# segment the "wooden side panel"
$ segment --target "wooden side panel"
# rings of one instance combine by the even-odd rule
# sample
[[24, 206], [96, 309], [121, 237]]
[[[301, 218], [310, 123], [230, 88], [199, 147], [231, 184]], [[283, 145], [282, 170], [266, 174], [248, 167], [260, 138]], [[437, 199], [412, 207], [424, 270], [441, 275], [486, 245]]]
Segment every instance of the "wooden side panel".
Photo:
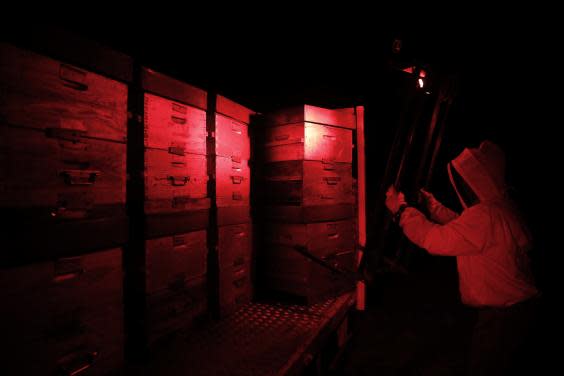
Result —
[[206, 231], [199, 231], [146, 240], [146, 259], [147, 293], [154, 293], [168, 288], [181, 281], [203, 276], [206, 272], [207, 258]]
[[244, 206], [249, 206], [250, 201], [250, 170], [248, 166], [248, 161], [244, 160], [238, 162], [230, 158], [216, 157], [216, 181], [217, 203], [217, 207]]
[[216, 118], [215, 141], [216, 139], [216, 155], [226, 157], [233, 158], [237, 160], [248, 160], [250, 157], [250, 142], [247, 125], [238, 121], [232, 119], [218, 114]]
[[0, 206], [21, 208], [44, 207], [51, 209], [54, 216], [71, 219], [86, 219], [95, 206], [125, 203], [125, 170], [126, 156], [124, 144], [79, 137], [72, 139], [49, 137], [42, 131], [14, 127], [0, 126], [0, 181], [1, 187]]
[[126, 141], [127, 101], [127, 85], [82, 69], [37, 54], [1, 44], [0, 49], [0, 112], [5, 123], [9, 124], [55, 132], [62, 130], [74, 130], [83, 136], [122, 142]]
[[205, 111], [197, 108], [173, 101], [151, 94], [145, 93], [144, 99], [145, 143], [145, 147], [161, 149], [178, 153], [185, 153], [206, 154], [206, 115]]
[[165, 151], [153, 149], [145, 149], [145, 172], [146, 196], [145, 209], [148, 214], [203, 209], [202, 205], [207, 203], [200, 199], [207, 197], [207, 178], [206, 169], [207, 163], [205, 155], [188, 154], [182, 155], [171, 154]]
[[123, 362], [123, 323], [122, 288], [123, 280], [120, 248], [77, 257], [60, 259], [56, 261], [0, 270], [0, 299], [8, 304], [3, 304], [3, 318], [0, 323], [0, 329], [6, 342], [11, 344], [1, 354], [3, 369], [10, 374], [72, 374], [80, 369], [88, 370], [91, 375], [104, 375], [119, 368]]

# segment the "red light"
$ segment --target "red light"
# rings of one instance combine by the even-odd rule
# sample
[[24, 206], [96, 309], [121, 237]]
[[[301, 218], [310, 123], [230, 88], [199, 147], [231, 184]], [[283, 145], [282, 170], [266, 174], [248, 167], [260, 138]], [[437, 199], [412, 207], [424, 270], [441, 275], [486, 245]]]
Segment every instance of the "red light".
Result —
[[419, 78], [418, 80], [418, 84], [420, 88], [423, 88], [424, 86], [424, 82], [422, 78]]

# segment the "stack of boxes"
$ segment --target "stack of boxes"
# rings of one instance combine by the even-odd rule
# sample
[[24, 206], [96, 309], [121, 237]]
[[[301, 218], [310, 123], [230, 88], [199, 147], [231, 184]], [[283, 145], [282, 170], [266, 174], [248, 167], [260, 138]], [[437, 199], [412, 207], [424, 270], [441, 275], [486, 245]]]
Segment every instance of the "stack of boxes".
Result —
[[[4, 44], [0, 45], [0, 200], [3, 222], [1, 235], [3, 244], [0, 260], [0, 300], [2, 304], [2, 319], [0, 325], [4, 345], [0, 356], [3, 374], [73, 374], [86, 370], [92, 375], [102, 375], [121, 366], [123, 359], [123, 298], [122, 247], [127, 237], [125, 209], [126, 193], [126, 137], [128, 88], [126, 82], [131, 79], [131, 61], [126, 56], [80, 42], [75, 48], [87, 48], [99, 67], [96, 73], [84, 68], [92, 65], [78, 55], [71, 64]], [[114, 62], [104, 66], [103, 61]]]
[[[136, 260], [132, 256], [129, 268], [144, 272], [144, 280], [136, 279], [137, 289], [145, 289], [136, 293], [145, 302], [144, 322], [145, 337], [149, 345], [175, 331], [191, 325], [194, 319], [205, 315], [207, 308], [207, 232], [210, 203], [208, 195], [208, 180], [206, 140], [207, 136], [206, 119], [207, 92], [146, 68], [141, 68], [141, 91], [138, 96], [138, 101], [142, 100], [143, 110], [142, 122], [143, 138], [143, 197], [144, 223], [138, 225], [143, 227], [144, 238], [143, 249], [131, 248], [131, 252], [144, 253]], [[133, 233], [131, 243], [136, 244], [137, 233]], [[140, 153], [131, 160], [142, 159]], [[133, 196], [131, 202], [137, 202]], [[135, 321], [135, 314], [130, 317]]]
[[[353, 144], [353, 131], [356, 125], [355, 108], [332, 110], [307, 105], [267, 115], [265, 129], [264, 161], [263, 171], [265, 204], [264, 215], [267, 221], [265, 228], [264, 264], [267, 284], [273, 289], [303, 297], [311, 301], [335, 293], [352, 286], [347, 279], [314, 261], [315, 258], [337, 269], [353, 270], [355, 263], [355, 224], [354, 220], [356, 200], [354, 192], [352, 168]], [[305, 257], [304, 251], [314, 257]]]
[[252, 286], [252, 229], [250, 215], [250, 202], [251, 176], [249, 162], [251, 155], [249, 132], [248, 127], [254, 112], [218, 94], [216, 100], [215, 127], [214, 131], [215, 145], [215, 164], [217, 219], [217, 251], [219, 271], [219, 308], [222, 315], [231, 313], [244, 303], [250, 301], [253, 293]]
[[[210, 96], [204, 91], [147, 68], [135, 66], [129, 57], [73, 39], [62, 50], [65, 62], [0, 43], [0, 206], [4, 219], [2, 237], [5, 247], [0, 257], [0, 301], [4, 302], [0, 329], [8, 346], [3, 348], [1, 364], [11, 374], [76, 374], [85, 370], [97, 376], [119, 368], [123, 362], [125, 333], [127, 355], [143, 357], [148, 346], [178, 330], [190, 326], [211, 311], [227, 316], [253, 297], [253, 255], [249, 124], [255, 112], [220, 95]], [[354, 109], [332, 110], [303, 106], [267, 116], [263, 193], [266, 197], [265, 252], [269, 286], [311, 299], [344, 289], [347, 281], [295, 251], [296, 246], [337, 267], [353, 269], [355, 242], [355, 200], [352, 171], [352, 136], [356, 121]], [[68, 51], [80, 51], [76, 59]]]

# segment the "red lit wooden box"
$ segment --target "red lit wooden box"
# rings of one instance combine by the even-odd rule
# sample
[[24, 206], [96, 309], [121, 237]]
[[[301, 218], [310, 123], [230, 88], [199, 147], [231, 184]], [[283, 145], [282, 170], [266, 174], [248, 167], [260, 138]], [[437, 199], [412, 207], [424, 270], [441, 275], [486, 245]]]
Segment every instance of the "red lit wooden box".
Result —
[[0, 179], [2, 183], [2, 194], [0, 198], [0, 207], [5, 208], [17, 208], [22, 210], [35, 211], [35, 218], [52, 219], [77, 220], [100, 217], [111, 212], [112, 207], [117, 211], [125, 204], [125, 144], [110, 142], [80, 136], [80, 132], [71, 131], [58, 128], [45, 132], [39, 130], [5, 126], [3, 123], [0, 127]]
[[207, 164], [206, 155], [190, 154], [176, 154], [161, 150], [153, 149], [145, 149], [145, 210], [147, 214], [154, 214], [202, 209], [209, 208], [209, 199], [207, 199], [207, 185], [208, 177], [206, 172]]
[[206, 230], [173, 235], [154, 239], [146, 240], [146, 279], [147, 291], [149, 294], [166, 289], [173, 285], [180, 279], [185, 280], [200, 277], [206, 274], [207, 257]]
[[199, 109], [206, 110], [207, 108], [207, 92], [196, 87], [177, 80], [166, 75], [155, 71], [149, 68], [143, 67], [141, 71], [141, 83], [143, 91], [155, 94], [159, 96], [183, 103]]
[[[279, 245], [271, 245], [266, 254], [265, 272], [268, 276], [265, 282], [269, 288], [305, 298], [311, 302], [321, 298], [338, 295], [344, 291], [354, 289], [354, 282], [345, 279], [342, 275], [332, 271], [310, 260], [291, 247]], [[340, 269], [353, 270], [355, 263], [355, 253], [351, 250], [323, 255], [322, 260]]]
[[232, 313], [237, 310], [237, 308], [246, 303], [251, 301], [253, 292], [251, 268], [251, 263], [229, 268], [220, 271], [219, 286], [219, 294], [220, 310], [222, 315], [226, 315]]
[[78, 67], [37, 54], [16, 48], [6, 44], [0, 44], [0, 78], [4, 91], [0, 107], [4, 124], [40, 130], [74, 130], [81, 136], [125, 143], [126, 135], [127, 103], [127, 88], [125, 84]]
[[221, 95], [217, 95], [216, 100], [216, 112], [220, 114], [245, 124], [249, 124], [253, 121], [253, 117], [258, 113], [225, 97]]
[[219, 236], [218, 249], [219, 265], [220, 271], [252, 264], [252, 239], [251, 226], [250, 222], [245, 224], [241, 224], [219, 227]]
[[266, 115], [266, 125], [282, 125], [306, 122], [322, 124], [350, 129], [357, 129], [355, 108], [330, 109], [307, 105], [301, 105], [272, 112]]
[[350, 130], [313, 123], [299, 123], [270, 127], [265, 130], [265, 161], [309, 160], [348, 163], [352, 163], [352, 131]]
[[355, 204], [355, 198], [353, 190], [352, 165], [345, 163], [328, 163], [313, 161], [286, 161], [266, 164], [264, 169], [265, 189], [265, 196], [267, 204], [311, 206], [324, 206], [340, 204]]
[[216, 116], [214, 138], [215, 142], [216, 166], [216, 189], [218, 212], [217, 218], [219, 226], [246, 223], [250, 222], [250, 203], [249, 199], [250, 189], [250, 174], [248, 162], [251, 155], [251, 143], [248, 128], [256, 112], [220, 95], [216, 95]]
[[215, 132], [216, 148], [216, 155], [229, 158], [233, 158], [235, 160], [248, 160], [250, 157], [250, 141], [248, 133], [248, 125], [234, 119], [218, 114], [216, 116], [216, 128]]
[[164, 150], [181, 154], [185, 153], [206, 154], [206, 114], [204, 110], [148, 93], [144, 94], [145, 147]]
[[156, 237], [205, 228], [208, 223], [210, 202], [208, 192], [207, 149], [206, 145], [207, 135], [206, 121], [207, 93], [203, 90], [147, 68], [141, 68], [141, 86], [143, 91], [144, 155], [145, 197], [146, 229], [148, 237]]
[[194, 320], [200, 317], [206, 312], [207, 306], [206, 274], [207, 268], [207, 235], [205, 230], [146, 240], [146, 281], [147, 303], [147, 330], [149, 344], [177, 330], [191, 326]]
[[203, 318], [207, 310], [207, 287], [206, 276], [184, 280], [180, 279], [170, 285], [169, 288], [155, 292], [147, 296], [147, 311], [146, 315], [147, 335], [148, 346], [152, 346], [158, 341], [165, 338], [178, 330], [188, 328], [194, 325], [199, 319]]
[[265, 161], [311, 160], [348, 163], [352, 163], [352, 130], [356, 128], [356, 116], [353, 108], [339, 109], [335, 110], [306, 105], [286, 109], [266, 115], [266, 123], [269, 127], [265, 131]]
[[63, 374], [77, 374], [83, 371], [90, 375], [105, 375], [120, 368], [123, 362], [123, 316], [122, 293], [123, 278], [121, 261], [122, 257], [121, 249], [112, 249], [90, 254], [20, 267], [0, 270], [0, 298], [3, 303], [0, 324], [4, 344], [0, 357], [4, 374], [16, 375]]
[[348, 251], [355, 248], [355, 229], [353, 220], [346, 220], [342, 221], [322, 222], [317, 223], [303, 224], [269, 223], [265, 225], [265, 240], [269, 243], [290, 246], [300, 246], [312, 253], [318, 256], [323, 256], [340, 251]]
[[[126, 173], [126, 132], [128, 88], [126, 84], [76, 66], [2, 43], [0, 47], [0, 85], [3, 89], [0, 104], [0, 178], [1, 184], [0, 207], [13, 218], [6, 230], [7, 242], [26, 262], [35, 260], [27, 258], [28, 253], [41, 248], [43, 255], [68, 254], [86, 248], [90, 250], [109, 247], [125, 242], [126, 227], [124, 214]], [[23, 244], [18, 238], [24, 231], [30, 242]], [[82, 240], [72, 235], [80, 224]]]
[[250, 191], [250, 171], [247, 160], [235, 160], [231, 158], [216, 157], [216, 197], [218, 207], [244, 206], [248, 207], [250, 203], [249, 199]]

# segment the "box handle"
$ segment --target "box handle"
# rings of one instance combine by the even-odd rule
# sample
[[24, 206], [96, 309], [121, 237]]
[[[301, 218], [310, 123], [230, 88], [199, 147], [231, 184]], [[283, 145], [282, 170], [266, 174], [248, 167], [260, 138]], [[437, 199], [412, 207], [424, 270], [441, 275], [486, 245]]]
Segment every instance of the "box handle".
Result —
[[244, 178], [242, 176], [238, 176], [232, 175], [234, 176], [231, 176], [232, 183], [235, 184], [241, 184]]
[[168, 148], [168, 150], [169, 154], [180, 155], [178, 156], [183, 156], [185, 155], [185, 151], [183, 147], [176, 147], [172, 146]]
[[59, 174], [64, 180], [67, 185], [93, 185], [96, 181], [97, 177], [100, 175], [100, 171], [94, 170], [72, 170], [62, 170]]
[[190, 176], [174, 176], [170, 175], [169, 177], [168, 175], [168, 180], [170, 181], [172, 186], [185, 186], [190, 180]]
[[328, 161], [330, 160], [323, 159], [322, 161], [323, 169], [327, 171], [331, 171], [336, 170], [336, 164], [332, 161]]
[[171, 118], [172, 122], [178, 124], [183, 125], [187, 123], [187, 119], [185, 118], [180, 117], [173, 115], [171, 115]]
[[87, 135], [87, 131], [83, 130], [76, 129], [60, 128], [54, 127], [50, 127], [45, 129], [45, 133], [47, 137], [51, 138], [55, 138], [67, 141], [76, 142], [84, 142], [83, 137]]
[[244, 265], [245, 261], [246, 261], [244, 257], [242, 256], [235, 258], [235, 260], [233, 262], [233, 267], [235, 267], [239, 266]]
[[235, 280], [232, 282], [233, 286], [237, 288], [241, 288], [245, 286], [246, 284], [246, 276], [239, 278]]
[[328, 185], [337, 185], [338, 183], [341, 179], [340, 177], [324, 177], [323, 179], [326, 183]]
[[275, 135], [274, 137], [270, 139], [270, 141], [265, 143], [264, 146], [267, 147], [276, 147], [285, 145], [302, 144], [304, 143], [304, 138], [296, 138], [292, 139], [289, 135]]
[[172, 103], [172, 110], [179, 113], [184, 114], [188, 113], [187, 112], [187, 108], [184, 106], [180, 105], [176, 103]]
[[241, 231], [239, 232], [234, 234], [234, 237], [238, 238], [242, 238], [246, 236], [246, 231]]
[[61, 63], [59, 71], [59, 77], [63, 82], [64, 85], [75, 90], [80, 91], [88, 91], [88, 84], [86, 84], [86, 72], [82, 71], [70, 66]]
[[55, 261], [54, 268], [54, 276], [53, 281], [57, 283], [66, 281], [77, 278], [85, 272], [85, 270], [82, 266], [82, 261], [80, 257], [73, 257], [69, 258], [63, 258]]
[[243, 199], [243, 197], [241, 193], [239, 192], [233, 192], [232, 195], [232, 200], [238, 201], [242, 201]]
[[59, 283], [77, 278], [84, 273], [84, 269], [81, 269], [74, 272], [70, 272], [62, 274], [59, 274], [54, 277], [53, 280], [55, 283]]
[[235, 163], [241, 163], [242, 161], [242, 159], [240, 155], [232, 155], [231, 158], [232, 162]]
[[329, 141], [336, 141], [337, 137], [332, 135], [323, 135], [323, 139]]
[[62, 364], [60, 364], [59, 371], [59, 375], [72, 376], [76, 376], [81, 374], [85, 371], [92, 367], [95, 361], [99, 354], [97, 351], [89, 351], [74, 356]]
[[173, 248], [182, 247], [186, 246], [186, 240], [184, 235], [174, 235], [173, 238]]

